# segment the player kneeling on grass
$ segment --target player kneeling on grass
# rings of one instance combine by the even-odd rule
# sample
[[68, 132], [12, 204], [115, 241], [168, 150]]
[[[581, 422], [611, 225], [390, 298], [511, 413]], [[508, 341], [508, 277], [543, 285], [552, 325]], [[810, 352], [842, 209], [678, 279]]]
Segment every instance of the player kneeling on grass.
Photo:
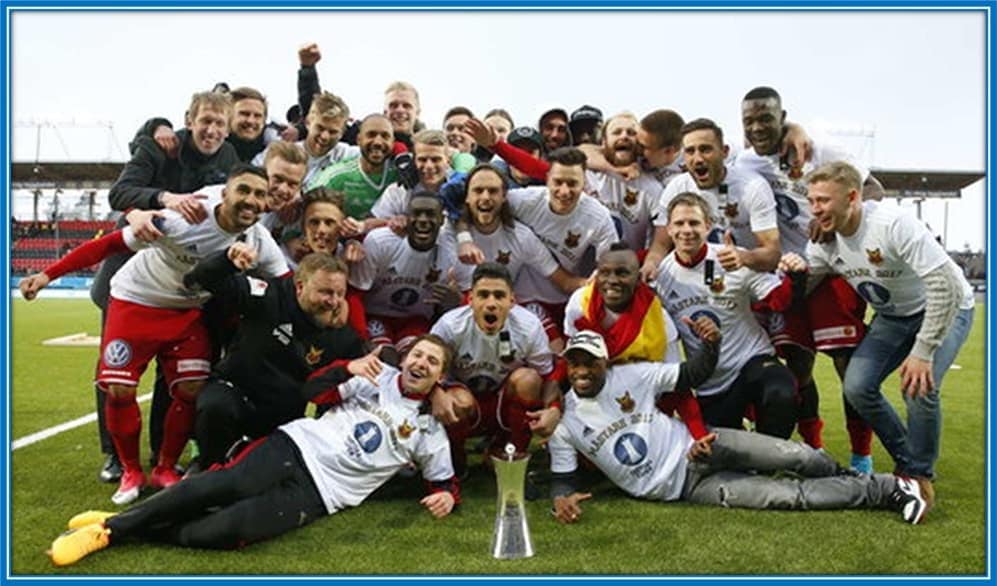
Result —
[[[549, 444], [552, 474], [553, 515], [560, 523], [576, 523], [581, 515], [580, 503], [593, 495], [575, 491], [576, 450], [594, 463], [615, 484], [634, 497], [666, 501], [684, 499], [693, 503], [742, 508], [812, 510], [856, 508], [879, 508], [899, 510], [904, 520], [915, 525], [922, 519], [927, 506], [917, 483], [903, 477], [883, 474], [850, 475], [825, 453], [799, 443], [741, 430], [718, 428], [703, 434], [702, 422], [686, 420], [684, 424], [660, 413], [654, 405], [659, 394], [688, 390], [707, 379], [715, 366], [720, 338], [716, 325], [706, 317], [692, 323], [687, 317], [684, 321], [703, 340], [702, 351], [680, 365], [645, 363], [608, 367], [608, 352], [603, 338], [593, 331], [580, 331], [570, 339], [564, 352], [571, 388], [564, 398], [564, 414]], [[788, 471], [804, 478], [774, 478], [764, 474]]]
[[[186, 547], [228, 549], [272, 538], [348, 507], [356, 506], [400, 469], [413, 462], [421, 468], [431, 491], [421, 502], [437, 519], [448, 515], [459, 501], [459, 484], [453, 474], [449, 444], [443, 426], [423, 411], [426, 397], [436, 387], [451, 360], [451, 349], [439, 338], [429, 335], [419, 338], [403, 361], [401, 372], [381, 363], [377, 351], [350, 362], [347, 368], [354, 378], [325, 392], [339, 404], [317, 419], [301, 418], [281, 426], [274, 433], [254, 443], [225, 467], [194, 476], [119, 514], [91, 511], [79, 514], [68, 522], [71, 530], [53, 541], [50, 555], [55, 565], [69, 565], [93, 552], [132, 539], [169, 542]], [[316, 378], [307, 385], [322, 384]]]

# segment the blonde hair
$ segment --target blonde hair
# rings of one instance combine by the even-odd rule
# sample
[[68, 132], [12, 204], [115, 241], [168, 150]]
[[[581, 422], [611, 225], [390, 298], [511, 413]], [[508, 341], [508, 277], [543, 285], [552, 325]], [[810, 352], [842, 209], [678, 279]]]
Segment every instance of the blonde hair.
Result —
[[844, 187], [846, 191], [857, 190], [855, 191], [862, 192], [862, 179], [861, 175], [857, 169], [845, 161], [835, 161], [825, 164], [808, 174], [805, 179], [808, 186], [820, 182], [832, 182]]
[[329, 92], [322, 92], [315, 95], [309, 110], [309, 115], [314, 115], [323, 118], [347, 118], [351, 115], [349, 108], [342, 98]]
[[294, 165], [307, 165], [308, 160], [308, 156], [303, 148], [296, 144], [281, 140], [277, 140], [269, 144], [264, 159], [264, 168], [273, 158], [278, 158]]
[[231, 118], [233, 107], [233, 102], [229, 94], [210, 91], [204, 91], [193, 94], [190, 104], [187, 110], [189, 119], [194, 120], [197, 116], [202, 108], [206, 108], [222, 112], [226, 118]]

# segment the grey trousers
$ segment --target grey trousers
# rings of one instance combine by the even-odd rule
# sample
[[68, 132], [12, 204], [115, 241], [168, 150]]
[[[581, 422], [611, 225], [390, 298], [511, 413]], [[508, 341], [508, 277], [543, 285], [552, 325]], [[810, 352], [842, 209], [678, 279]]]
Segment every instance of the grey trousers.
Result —
[[[886, 474], [864, 475], [842, 474], [842, 470], [831, 457], [800, 442], [785, 440], [762, 434], [726, 428], [716, 428], [717, 438], [712, 445], [712, 453], [706, 462], [690, 462], [682, 497], [689, 502], [735, 508], [803, 510], [821, 510], [859, 508], [889, 508], [891, 494], [897, 486], [895, 476]], [[772, 473], [789, 473], [773, 478]]]

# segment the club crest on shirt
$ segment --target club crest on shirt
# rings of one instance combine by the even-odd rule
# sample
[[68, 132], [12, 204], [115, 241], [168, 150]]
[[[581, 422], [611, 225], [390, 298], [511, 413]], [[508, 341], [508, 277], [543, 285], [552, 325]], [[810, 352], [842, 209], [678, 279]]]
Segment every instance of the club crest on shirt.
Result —
[[574, 248], [578, 246], [580, 239], [580, 233], [574, 233], [569, 230], [563, 243], [569, 248]]
[[432, 266], [428, 271], [425, 277], [425, 280], [430, 283], [434, 283], [438, 281], [440, 276], [441, 270]]
[[500, 249], [497, 254], [496, 262], [504, 265], [508, 265], [510, 261], [511, 251], [504, 251]]
[[724, 209], [724, 215], [730, 218], [737, 218], [739, 211], [737, 202], [733, 202], [725, 205], [723, 209]]
[[638, 200], [639, 191], [627, 188], [625, 191], [624, 204], [628, 206], [635, 206]]
[[408, 439], [411, 435], [415, 429], [406, 419], [402, 424], [398, 426], [397, 431], [399, 437], [403, 439]]
[[866, 249], [867, 257], [869, 262], [874, 265], [879, 265], [883, 262], [883, 258], [881, 249]]
[[626, 391], [625, 394], [620, 397], [615, 398], [615, 400], [619, 405], [622, 412], [627, 413], [632, 412], [635, 407], [635, 402], [628, 391]]
[[720, 293], [725, 290], [724, 275], [716, 275], [713, 280], [713, 281], [709, 286], [710, 290], [714, 293]]
[[318, 364], [322, 357], [324, 350], [316, 348], [313, 346], [309, 346], [309, 349], [305, 356], [306, 363], [310, 366], [314, 366]]

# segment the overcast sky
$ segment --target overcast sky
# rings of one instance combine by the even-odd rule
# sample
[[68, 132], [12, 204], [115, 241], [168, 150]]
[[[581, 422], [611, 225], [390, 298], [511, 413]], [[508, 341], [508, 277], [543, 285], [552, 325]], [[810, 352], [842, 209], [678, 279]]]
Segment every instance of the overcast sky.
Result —
[[[357, 117], [381, 109], [383, 88], [396, 78], [414, 83], [422, 95], [423, 121], [439, 128], [444, 110], [462, 104], [481, 114], [494, 106], [509, 109], [517, 124], [534, 124], [540, 112], [556, 104], [570, 111], [585, 103], [595, 105], [608, 115], [627, 109], [640, 116], [656, 108], [673, 108], [686, 118], [711, 117], [723, 127], [733, 148], [741, 143], [739, 104], [744, 92], [757, 85], [771, 85], [780, 91], [789, 116], [819, 137], [829, 130], [869, 136], [830, 136], [831, 140], [851, 148], [873, 167], [978, 171], [986, 168], [985, 19], [981, 11], [739, 12], [369, 12], [13, 12], [11, 22], [12, 151], [16, 161], [51, 160], [126, 160], [126, 143], [142, 121], [156, 114], [179, 123], [192, 91], [210, 88], [217, 81], [257, 87], [270, 97], [271, 117], [281, 120], [296, 97], [297, 46], [317, 40], [324, 56], [318, 66], [322, 87], [343, 96]], [[984, 188], [982, 181], [949, 206], [948, 249], [985, 246]], [[928, 203], [923, 208], [925, 220], [940, 234], [945, 232], [942, 203]], [[39, 134], [31, 124], [54, 123]]]

